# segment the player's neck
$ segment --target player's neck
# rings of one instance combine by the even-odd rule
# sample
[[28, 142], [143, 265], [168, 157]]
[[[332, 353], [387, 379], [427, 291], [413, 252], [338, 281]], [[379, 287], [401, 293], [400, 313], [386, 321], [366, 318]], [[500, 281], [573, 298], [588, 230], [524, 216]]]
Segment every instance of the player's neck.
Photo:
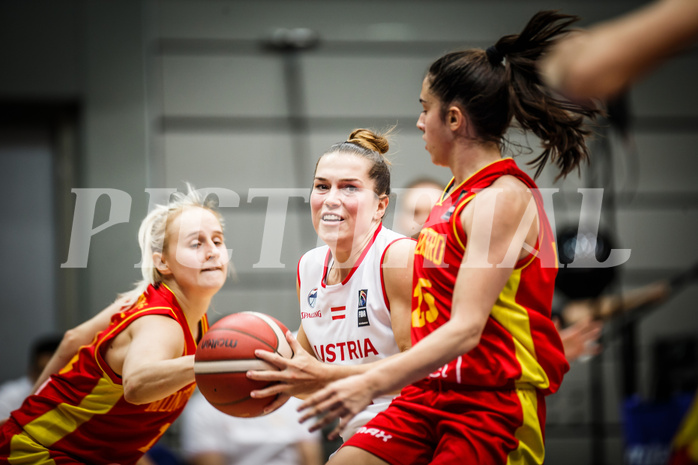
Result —
[[366, 248], [371, 242], [378, 226], [377, 224], [375, 228], [371, 228], [360, 240], [354, 240], [351, 244], [346, 247], [340, 247], [336, 245], [334, 247], [330, 247], [332, 252], [332, 263], [327, 275], [327, 284], [336, 284], [343, 281], [349, 274], [356, 264]]
[[187, 320], [194, 333], [198, 326], [198, 322], [206, 313], [210, 305], [213, 296], [208, 292], [187, 292], [180, 287], [176, 281], [170, 281], [165, 283], [175, 296], [183, 312], [187, 316]]
[[455, 178], [455, 185], [458, 185], [486, 166], [502, 158], [500, 150], [497, 144], [493, 143], [482, 144], [476, 143], [471, 143], [466, 146], [460, 148], [453, 156], [450, 164], [450, 168]]

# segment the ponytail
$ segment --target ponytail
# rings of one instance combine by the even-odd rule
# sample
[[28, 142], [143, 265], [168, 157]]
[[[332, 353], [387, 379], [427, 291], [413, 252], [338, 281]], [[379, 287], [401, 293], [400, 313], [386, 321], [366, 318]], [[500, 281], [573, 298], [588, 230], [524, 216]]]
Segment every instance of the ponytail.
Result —
[[543, 11], [535, 14], [520, 34], [504, 36], [486, 50], [474, 49], [446, 54], [431, 65], [427, 75], [430, 89], [442, 102], [444, 115], [448, 105], [455, 103], [462, 105], [466, 111], [478, 139], [487, 142], [496, 142], [501, 146], [504, 134], [515, 118], [523, 129], [533, 132], [543, 143], [543, 153], [529, 163], [536, 168], [535, 177], [539, 176], [549, 160], [559, 167], [559, 177], [563, 177], [579, 166], [582, 161], [588, 160], [588, 150], [584, 139], [591, 133], [584, 125], [584, 118], [593, 118], [599, 113], [598, 109], [585, 107], [551, 96], [543, 85], [537, 72], [537, 61], [560, 35], [569, 31], [569, 26], [579, 19], [574, 16], [561, 14], [554, 11]]
[[542, 84], [537, 69], [537, 61], [552, 44], [559, 35], [568, 31], [568, 27], [579, 19], [575, 16], [560, 14], [554, 11], [542, 11], [535, 15], [520, 34], [502, 37], [494, 46], [507, 58], [506, 71], [509, 84], [508, 90], [513, 115], [524, 130], [532, 131], [541, 141], [545, 151], [528, 164], [535, 167], [535, 177], [539, 176], [548, 161], [555, 163], [559, 169], [558, 177], [564, 177], [589, 158], [588, 149], [584, 139], [591, 133], [584, 125], [584, 118], [594, 118], [598, 112], [597, 109], [585, 107], [551, 96]]

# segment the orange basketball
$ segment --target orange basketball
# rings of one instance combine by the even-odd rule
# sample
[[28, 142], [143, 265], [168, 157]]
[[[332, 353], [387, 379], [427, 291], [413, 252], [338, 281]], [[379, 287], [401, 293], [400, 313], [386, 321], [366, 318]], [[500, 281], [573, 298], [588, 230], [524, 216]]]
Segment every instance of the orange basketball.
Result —
[[283, 324], [273, 317], [258, 312], [242, 312], [224, 317], [211, 326], [199, 343], [195, 356], [195, 363], [194, 367], [196, 382], [201, 393], [217, 409], [227, 414], [238, 417], [253, 417], [262, 415], [264, 408], [276, 399], [272, 397], [256, 399], [250, 397], [251, 390], [262, 389], [271, 383], [248, 379], [245, 374], [249, 370], [261, 370], [277, 368], [255, 357], [254, 353], [256, 349], [269, 350], [288, 358], [293, 357], [293, 352], [285, 337], [287, 329]]

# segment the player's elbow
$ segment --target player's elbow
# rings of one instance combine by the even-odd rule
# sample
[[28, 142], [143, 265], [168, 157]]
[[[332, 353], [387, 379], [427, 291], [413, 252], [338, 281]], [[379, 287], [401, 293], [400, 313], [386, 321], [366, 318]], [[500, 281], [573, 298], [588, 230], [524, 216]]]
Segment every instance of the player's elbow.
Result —
[[124, 380], [123, 385], [123, 393], [125, 401], [131, 404], [140, 404], [137, 389], [133, 388], [133, 383], [128, 382]]
[[59, 345], [58, 352], [65, 354], [73, 354], [77, 352], [81, 346], [86, 345], [86, 338], [84, 332], [78, 327], [67, 330], [66, 332], [65, 332]]
[[482, 329], [475, 327], [471, 325], [465, 328], [462, 333], [463, 335], [460, 350], [462, 354], [468, 352], [477, 346], [480, 342], [482, 333]]
[[123, 378], [123, 391], [124, 399], [129, 403], [137, 405], [147, 403], [151, 400], [147, 399], [144, 395], [144, 391], [142, 383], [140, 383], [132, 377], [130, 378]]
[[465, 353], [470, 351], [480, 343], [481, 338], [484, 327], [484, 324], [468, 319], [456, 319], [451, 321], [453, 324], [452, 330], [456, 338], [457, 344], [457, 351], [460, 353]]

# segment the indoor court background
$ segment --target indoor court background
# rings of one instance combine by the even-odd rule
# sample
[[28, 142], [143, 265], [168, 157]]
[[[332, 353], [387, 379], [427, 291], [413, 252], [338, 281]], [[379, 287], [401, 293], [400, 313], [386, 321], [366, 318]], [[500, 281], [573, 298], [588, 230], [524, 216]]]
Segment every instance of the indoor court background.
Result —
[[[47, 332], [64, 330], [93, 315], [139, 279], [136, 232], [151, 200], [192, 183], [198, 188], [225, 189], [239, 195], [239, 205], [222, 208], [236, 274], [217, 296], [209, 318], [249, 309], [273, 315], [294, 329], [299, 325], [295, 284], [296, 263], [301, 254], [317, 244], [306, 201], [316, 160], [331, 144], [344, 140], [354, 127], [381, 129], [398, 125], [392, 145], [394, 203], [399, 200], [399, 189], [416, 177], [426, 175], [448, 182], [448, 169], [432, 166], [415, 123], [421, 109], [417, 97], [428, 64], [446, 51], [471, 46], [486, 48], [504, 34], [517, 33], [538, 9], [556, 9], [583, 17], [582, 26], [628, 12], [646, 2], [617, 0], [513, 1], [324, 0], [189, 1], [14, 1], [0, 2], [0, 185], [1, 193], [0, 290], [0, 382], [23, 374], [30, 341]], [[604, 188], [602, 227], [613, 235], [616, 249], [631, 249], [630, 259], [617, 269], [609, 291], [621, 292], [675, 275], [698, 261], [698, 160], [698, 52], [694, 46], [640, 81], [627, 93], [626, 118], [607, 120], [592, 148], [592, 165], [556, 184], [554, 170], [547, 169], [537, 182], [541, 188], [559, 188], [553, 207], [557, 229], [579, 225], [581, 188]], [[548, 399], [547, 464], [619, 464], [624, 460], [622, 400], [633, 392], [650, 399], [659, 390], [695, 381], [698, 287], [693, 284], [631, 325], [607, 325], [604, 354], [591, 362], [575, 362], [559, 393]], [[657, 357], [663, 344], [684, 349], [680, 380]], [[77, 229], [89, 230], [103, 224], [110, 225], [79, 244], [89, 255], [69, 257], [69, 246]], [[100, 194], [94, 216], [75, 217], [77, 197]], [[525, 144], [527, 140], [512, 132], [511, 141]], [[533, 157], [521, 154], [520, 166]], [[624, 133], [635, 145], [623, 144]]]

